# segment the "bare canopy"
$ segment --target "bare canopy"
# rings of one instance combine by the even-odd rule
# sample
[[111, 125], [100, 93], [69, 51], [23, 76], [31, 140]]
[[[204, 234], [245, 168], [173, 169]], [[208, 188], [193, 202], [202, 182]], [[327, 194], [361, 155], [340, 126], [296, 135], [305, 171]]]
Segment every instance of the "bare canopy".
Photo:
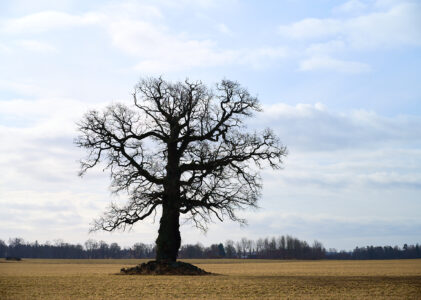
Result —
[[157, 260], [176, 261], [180, 243], [179, 221], [181, 213], [194, 221], [197, 226], [203, 228], [213, 215], [221, 221], [225, 218], [243, 222], [236, 214], [237, 209], [255, 206], [260, 194], [261, 184], [258, 170], [264, 163], [275, 169], [280, 167], [287, 150], [269, 128], [258, 134], [245, 132], [244, 119], [261, 110], [257, 98], [252, 96], [236, 82], [223, 80], [212, 89], [199, 82], [190, 81], [170, 83], [158, 77], [139, 81], [133, 94], [134, 104], [131, 108], [121, 104], [111, 105], [101, 112], [94, 110], [88, 112], [78, 124], [80, 134], [76, 140], [77, 146], [88, 149], [88, 155], [81, 163], [81, 175], [100, 162], [104, 162], [111, 173], [113, 191], [117, 193], [124, 191], [130, 196], [128, 202], [123, 206], [112, 204], [107, 212], [94, 222], [93, 230], [107, 230], [123, 229], [148, 217], [161, 207], [162, 213], [157, 243]]

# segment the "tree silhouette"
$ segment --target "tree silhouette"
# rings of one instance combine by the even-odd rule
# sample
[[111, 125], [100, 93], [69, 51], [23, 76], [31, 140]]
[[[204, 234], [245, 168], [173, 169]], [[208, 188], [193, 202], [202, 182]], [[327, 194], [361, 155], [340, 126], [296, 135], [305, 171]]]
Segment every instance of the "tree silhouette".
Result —
[[275, 169], [279, 168], [287, 151], [269, 128], [260, 133], [245, 133], [244, 119], [261, 110], [257, 98], [252, 96], [236, 82], [223, 80], [212, 89], [199, 82], [190, 81], [171, 83], [159, 78], [151, 78], [140, 81], [135, 88], [133, 108], [120, 104], [111, 105], [101, 112], [94, 110], [88, 112], [78, 124], [79, 135], [74, 142], [79, 146], [88, 150], [88, 156], [81, 161], [81, 175], [103, 161], [111, 174], [111, 189], [116, 193], [127, 191], [129, 198], [125, 205], [112, 204], [106, 213], [94, 222], [93, 230], [107, 230], [123, 229], [154, 214], [160, 207], [161, 213], [157, 244], [157, 261], [176, 261], [181, 241], [179, 227], [181, 214], [192, 220], [197, 227], [204, 229], [213, 216], [221, 220], [228, 218], [235, 221], [245, 222], [236, 215], [236, 210], [248, 207], [255, 207], [260, 194], [261, 184], [258, 170], [266, 164]]

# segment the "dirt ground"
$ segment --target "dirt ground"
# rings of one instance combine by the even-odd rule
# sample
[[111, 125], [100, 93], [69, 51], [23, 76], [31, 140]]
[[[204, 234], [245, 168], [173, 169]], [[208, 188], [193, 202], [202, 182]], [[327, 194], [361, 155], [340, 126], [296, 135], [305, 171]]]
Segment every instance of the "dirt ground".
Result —
[[135, 265], [146, 260], [59, 260], [25, 259], [20, 262], [7, 262], [1, 258], [0, 263], [0, 299], [298, 299], [421, 299], [421, 260], [332, 261], [285, 261], [263, 260], [184, 260], [206, 270], [220, 275], [200, 276], [132, 276], [116, 275], [121, 268]]

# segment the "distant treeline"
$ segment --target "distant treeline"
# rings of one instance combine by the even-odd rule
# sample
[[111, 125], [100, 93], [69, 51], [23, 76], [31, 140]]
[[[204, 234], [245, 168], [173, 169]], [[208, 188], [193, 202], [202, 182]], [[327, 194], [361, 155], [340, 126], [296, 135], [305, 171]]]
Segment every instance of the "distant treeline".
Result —
[[[421, 258], [421, 250], [419, 245], [404, 245], [403, 248], [386, 246], [382, 247], [369, 246], [355, 249], [349, 252], [343, 251], [338, 252], [333, 249], [326, 251], [322, 244], [316, 241], [311, 244], [290, 236], [281, 236], [277, 238], [262, 238], [255, 240], [244, 238], [236, 242], [229, 240], [224, 243], [214, 244], [207, 248], [199, 243], [194, 245], [188, 244], [182, 246], [179, 253], [179, 258], [240, 258], [247, 259], [251, 258], [262, 259], [388, 259], [411, 258]], [[122, 258], [148, 258], [153, 259], [155, 255], [155, 246], [150, 244], [137, 243], [130, 247], [121, 248], [117, 243], [109, 244], [103, 241], [88, 240], [83, 244], [71, 244], [58, 240], [41, 244], [36, 241], [32, 243], [26, 242], [20, 238], [9, 239], [8, 245], [0, 239], [0, 257], [42, 258], [79, 259], [91, 258], [95, 259]]]
[[32, 243], [26, 242], [20, 238], [9, 239], [8, 245], [2, 240], [0, 240], [0, 257], [42, 258], [73, 259], [85, 259], [124, 258], [152, 258], [155, 254], [155, 249], [150, 245], [138, 243], [129, 248], [122, 248], [116, 243], [109, 244], [103, 241], [96, 241], [92, 239], [87, 240], [83, 245], [66, 243], [60, 240], [57, 240], [52, 243], [48, 242], [41, 244], [36, 241]]
[[215, 244], [208, 247], [204, 247], [200, 244], [192, 245], [183, 245], [180, 250], [180, 257], [185, 258], [247, 258], [270, 259], [322, 259], [325, 255], [325, 250], [322, 244], [316, 241], [311, 245], [306, 242], [290, 236], [280, 236], [280, 237], [267, 238], [255, 240], [244, 238], [237, 242], [230, 240], [226, 241], [225, 244]]
[[421, 246], [418, 244], [414, 245], [410, 245], [404, 244], [403, 248], [396, 246], [393, 247], [389, 246], [375, 246], [357, 247], [352, 251], [348, 252], [344, 251], [337, 252], [336, 250], [332, 249], [326, 253], [326, 259], [340, 259], [344, 260], [349, 259], [357, 259], [361, 260], [372, 259], [408, 259], [421, 258]]
[[[194, 245], [186, 244], [182, 246], [179, 252], [179, 258], [255, 258], [278, 259], [322, 259], [325, 255], [325, 250], [322, 244], [316, 241], [311, 246], [306, 242], [290, 236], [282, 236], [278, 238], [271, 238], [259, 239], [256, 241], [244, 238], [237, 242], [229, 240], [224, 243], [214, 244], [208, 247], [206, 247], [198, 243]], [[36, 241], [32, 243], [26, 242], [20, 238], [9, 239], [8, 245], [2, 240], [0, 240], [0, 257], [45, 258], [155, 258], [155, 245], [141, 243], [137, 243], [130, 247], [122, 248], [116, 243], [107, 244], [105, 241], [96, 241], [92, 239], [87, 240], [84, 245], [78, 244], [71, 244], [58, 240], [51, 243], [40, 244]]]

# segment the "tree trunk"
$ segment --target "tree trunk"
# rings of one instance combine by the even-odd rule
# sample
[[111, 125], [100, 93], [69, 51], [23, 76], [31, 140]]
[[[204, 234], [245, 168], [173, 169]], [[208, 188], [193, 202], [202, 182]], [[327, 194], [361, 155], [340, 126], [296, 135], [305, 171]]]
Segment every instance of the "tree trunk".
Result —
[[[180, 195], [180, 184], [179, 161], [179, 156], [177, 150], [177, 142], [168, 143], [168, 160], [166, 168], [167, 174], [164, 186], [164, 194], [162, 208], [162, 215], [160, 221], [160, 227], [158, 233], [158, 237], [156, 241], [157, 251], [156, 260], [159, 261], [175, 262], [177, 258], [179, 249], [181, 244], [181, 238], [179, 228], [180, 227], [179, 222], [180, 213], [179, 209]], [[178, 135], [172, 128], [172, 135], [175, 139]]]
[[160, 227], [158, 233], [158, 237], [156, 241], [157, 251], [156, 260], [159, 261], [175, 262], [177, 258], [179, 249], [181, 244], [181, 238], [179, 228], [179, 219], [180, 213], [178, 208], [167, 204], [162, 206], [162, 216], [160, 220]]

